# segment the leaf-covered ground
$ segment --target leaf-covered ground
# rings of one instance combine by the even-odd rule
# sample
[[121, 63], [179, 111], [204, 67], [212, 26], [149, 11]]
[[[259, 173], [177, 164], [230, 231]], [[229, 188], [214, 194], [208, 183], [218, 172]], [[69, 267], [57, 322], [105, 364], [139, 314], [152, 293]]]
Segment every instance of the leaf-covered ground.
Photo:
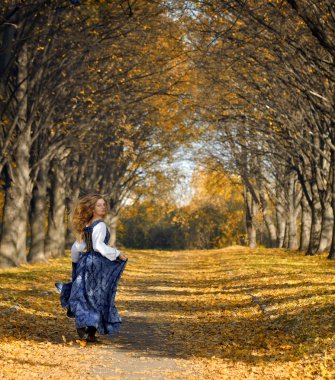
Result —
[[70, 257], [54, 260], [49, 263], [0, 271], [0, 378], [11, 379], [35, 378], [39, 379], [96, 378], [119, 379], [335, 379], [335, 279], [335, 263], [327, 261], [324, 256], [310, 257], [282, 250], [250, 249], [237, 246], [221, 250], [165, 252], [153, 251], [127, 251], [129, 260], [119, 286], [116, 303], [124, 322], [119, 334], [111, 338], [102, 337], [100, 344], [85, 344], [77, 339], [73, 320], [66, 317], [58, 302], [58, 294], [53, 292], [55, 281], [70, 279]]

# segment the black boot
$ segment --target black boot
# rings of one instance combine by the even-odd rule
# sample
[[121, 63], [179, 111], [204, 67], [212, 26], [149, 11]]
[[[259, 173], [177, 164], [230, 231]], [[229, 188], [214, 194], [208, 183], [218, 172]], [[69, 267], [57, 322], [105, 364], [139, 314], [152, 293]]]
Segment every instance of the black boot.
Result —
[[96, 342], [97, 340], [96, 336], [95, 336], [97, 329], [93, 326], [88, 326], [87, 329], [88, 336], [87, 339], [88, 342]]
[[87, 329], [86, 327], [81, 327], [83, 328], [77, 328], [77, 332], [81, 340], [82, 338], [83, 340], [88, 338], [88, 334]]

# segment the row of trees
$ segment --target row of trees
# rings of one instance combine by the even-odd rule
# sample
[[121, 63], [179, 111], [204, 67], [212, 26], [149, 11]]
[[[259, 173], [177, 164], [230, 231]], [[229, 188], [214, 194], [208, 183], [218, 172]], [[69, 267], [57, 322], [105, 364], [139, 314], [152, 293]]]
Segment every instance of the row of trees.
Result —
[[[70, 239], [66, 215], [79, 195], [93, 190], [107, 194], [112, 211], [109, 222], [113, 230], [122, 204], [132, 195], [147, 192], [156, 177], [158, 184], [178, 147], [197, 140], [201, 148], [196, 157], [210, 163], [212, 169], [240, 179], [243, 185], [246, 230], [250, 247], [256, 245], [263, 225], [257, 219], [260, 212], [267, 230], [267, 242], [272, 246], [306, 250], [309, 255], [328, 250], [330, 259], [335, 257], [335, 137], [334, 114], [334, 53], [335, 17], [331, 0], [314, 1], [310, 0], [231, 0], [117, 1], [84, 1], [39, 0], [32, 2], [2, 1], [0, 24], [0, 135], [1, 194], [3, 199], [0, 266], [13, 266], [46, 259], [63, 253], [66, 239]], [[191, 220], [193, 215], [186, 212], [186, 219]], [[27, 248], [27, 234], [31, 243]]]
[[[38, 0], [34, 2], [2, 2], [0, 25], [1, 50], [0, 57], [1, 86], [0, 93], [0, 167], [3, 203], [0, 254], [0, 267], [44, 260], [63, 254], [67, 238], [71, 240], [71, 234], [67, 227], [67, 213], [79, 195], [92, 191], [100, 192], [109, 198], [111, 211], [109, 222], [112, 228], [122, 203], [135, 186], [140, 186], [145, 179], [158, 175], [157, 162], [168, 162], [173, 152], [186, 137], [183, 113], [188, 112], [185, 84], [188, 77], [184, 48], [179, 26], [168, 17], [165, 9], [155, 2], [139, 1], [132, 5], [129, 1], [86, 1], [78, 6], [79, 2]], [[27, 248], [27, 236], [30, 242]]]
[[[234, 0], [224, 1], [206, 1], [169, 2], [174, 16], [187, 30], [188, 57], [192, 61], [197, 80], [197, 90], [193, 92], [193, 102], [196, 112], [192, 120], [197, 132], [201, 132], [201, 149], [197, 155], [204, 160], [210, 159], [217, 172], [224, 171], [240, 177], [244, 187], [245, 221], [249, 246], [256, 246], [265, 224], [267, 235], [265, 239], [269, 246], [305, 250], [308, 255], [329, 251], [329, 258], [335, 258], [335, 166], [334, 83], [335, 17], [332, 1], [323, 0], [316, 3], [311, 0], [245, 1]], [[263, 224], [256, 219], [262, 214]]]
[[335, 258], [335, 137], [334, 90], [335, 16], [332, 2], [325, 0], [316, 2], [309, 0], [265, 1], [207, 1], [189, 2], [189, 8], [180, 17], [194, 17], [194, 26], [189, 35], [192, 43], [202, 55], [194, 54], [193, 59], [199, 69], [199, 80], [202, 90], [198, 94], [198, 117], [205, 126], [203, 136], [209, 147], [203, 156], [210, 157], [217, 167], [240, 176], [244, 186], [245, 214], [249, 245], [256, 246], [257, 226], [256, 214], [261, 211], [267, 230], [269, 246], [305, 250], [308, 255], [329, 251], [329, 258]]

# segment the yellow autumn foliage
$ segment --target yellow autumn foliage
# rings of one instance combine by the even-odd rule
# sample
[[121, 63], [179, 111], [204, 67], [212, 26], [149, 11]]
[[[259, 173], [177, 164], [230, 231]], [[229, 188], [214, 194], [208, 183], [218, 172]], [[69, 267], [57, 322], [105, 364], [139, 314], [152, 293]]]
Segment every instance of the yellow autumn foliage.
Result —
[[[207, 251], [128, 251], [129, 262], [118, 289], [116, 304], [124, 322], [119, 335], [96, 345], [87, 344], [77, 341], [73, 320], [67, 318], [59, 305], [58, 295], [52, 292], [55, 280], [67, 280], [70, 276], [70, 256], [54, 260], [49, 263], [0, 271], [0, 378], [7, 379], [35, 378], [66, 379], [74, 378], [91, 379], [95, 378], [114, 379], [141, 375], [150, 380], [155, 378], [157, 366], [141, 368], [143, 363], [159, 356], [162, 374], [166, 379], [205, 380], [242, 379], [264, 380], [281, 379], [333, 379], [335, 375], [334, 314], [335, 287], [334, 283], [335, 265], [321, 257], [309, 257], [279, 249], [252, 249], [237, 246], [229, 248]], [[165, 359], [175, 361], [175, 370], [164, 366]], [[15, 306], [20, 307], [15, 312], [3, 314]], [[134, 361], [134, 366], [128, 365], [130, 359]]]

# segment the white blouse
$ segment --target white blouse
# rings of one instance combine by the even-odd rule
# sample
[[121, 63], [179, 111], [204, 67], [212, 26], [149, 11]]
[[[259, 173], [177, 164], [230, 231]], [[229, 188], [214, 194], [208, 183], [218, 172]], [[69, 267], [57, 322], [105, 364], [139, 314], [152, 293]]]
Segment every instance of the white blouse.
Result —
[[[98, 222], [93, 228], [92, 236], [93, 250], [97, 251], [110, 260], [114, 262], [121, 253], [120, 251], [113, 247], [109, 246], [104, 243], [104, 240], [106, 236], [107, 228], [105, 222]], [[83, 252], [86, 247], [86, 243], [83, 241], [81, 242], [75, 241], [71, 248], [71, 254], [72, 262], [75, 263], [78, 261], [80, 251]]]

